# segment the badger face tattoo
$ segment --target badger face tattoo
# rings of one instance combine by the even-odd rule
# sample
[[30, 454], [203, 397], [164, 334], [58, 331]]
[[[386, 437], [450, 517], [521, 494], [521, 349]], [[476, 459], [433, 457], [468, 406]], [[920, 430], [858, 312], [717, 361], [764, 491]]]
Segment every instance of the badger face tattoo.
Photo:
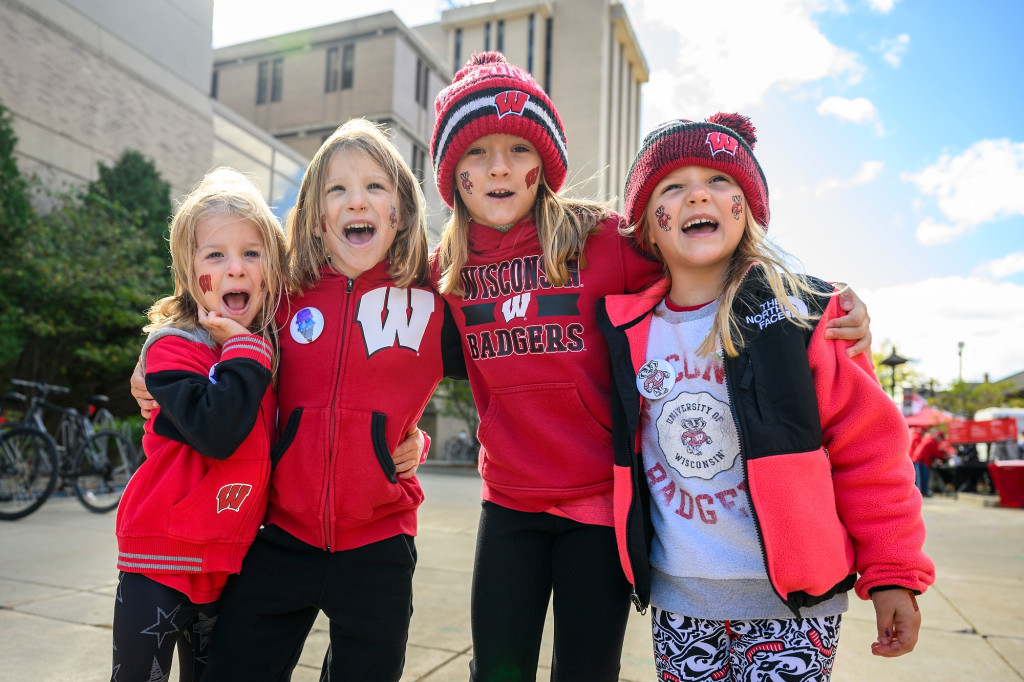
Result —
[[743, 212], [743, 199], [742, 195], [735, 195], [732, 197], [733, 201], [731, 209], [732, 214], [735, 220], [740, 220]]
[[672, 230], [668, 224], [672, 217], [666, 213], [663, 206], [659, 206], [655, 213], [659, 227], [666, 231]]
[[472, 189], [474, 185], [469, 179], [469, 172], [467, 171], [461, 173], [460, 176], [462, 187], [468, 194], [472, 194]]
[[397, 212], [396, 207], [392, 205], [390, 209], [389, 219], [391, 228], [394, 229], [396, 228], [397, 220]]
[[538, 180], [540, 170], [539, 166], [532, 168], [527, 174], [526, 177], [526, 185], [527, 189], [533, 186]]

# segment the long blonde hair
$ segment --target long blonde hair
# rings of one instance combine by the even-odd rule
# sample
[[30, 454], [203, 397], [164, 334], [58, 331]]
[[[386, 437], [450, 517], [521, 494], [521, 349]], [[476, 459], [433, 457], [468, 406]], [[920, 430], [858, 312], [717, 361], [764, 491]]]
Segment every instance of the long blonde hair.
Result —
[[187, 328], [199, 327], [197, 301], [203, 297], [194, 270], [194, 262], [197, 249], [197, 228], [201, 221], [221, 215], [229, 215], [252, 224], [260, 234], [262, 242], [261, 265], [266, 294], [249, 329], [274, 344], [275, 332], [273, 322], [284, 283], [285, 243], [284, 231], [256, 186], [242, 174], [230, 168], [220, 167], [209, 172], [184, 199], [177, 209], [171, 222], [169, 241], [174, 279], [174, 293], [155, 302], [147, 314], [150, 323], [144, 327], [144, 331], [151, 332], [164, 327]]
[[[794, 272], [788, 263], [791, 255], [767, 239], [766, 229], [757, 223], [751, 211], [749, 202], [744, 202], [744, 231], [725, 271], [721, 293], [718, 298], [719, 306], [710, 331], [696, 351], [698, 355], [710, 355], [716, 351], [716, 339], [720, 336], [723, 350], [729, 357], [736, 357], [740, 354], [742, 337], [733, 305], [740, 292], [741, 283], [755, 265], [760, 265], [759, 271], [775, 297], [788, 313], [787, 318], [793, 323], [804, 328], [811, 328], [811, 321], [820, 316], [809, 309], [807, 313], [803, 312], [790, 300], [789, 296], [818, 295], [822, 293], [810, 287], [804, 278]], [[654, 242], [645, 207], [640, 224], [621, 228], [619, 233], [629, 237], [664, 264], [664, 258]]]
[[[611, 215], [607, 206], [601, 203], [579, 199], [572, 199], [551, 191], [542, 177], [532, 211], [543, 253], [543, 264], [546, 278], [554, 286], [562, 286], [569, 282], [571, 275], [569, 264], [577, 259], [579, 268], [585, 268], [583, 253], [587, 236], [600, 229], [600, 223]], [[438, 290], [441, 294], [464, 295], [465, 291], [461, 284], [460, 273], [468, 258], [468, 234], [471, 217], [457, 190], [454, 194], [454, 210], [443, 228], [437, 254], [432, 256], [440, 273]]]
[[289, 214], [287, 225], [289, 239], [288, 262], [291, 279], [291, 293], [299, 293], [312, 287], [320, 280], [320, 271], [329, 261], [329, 251], [321, 235], [321, 227], [325, 218], [324, 188], [329, 164], [334, 154], [350, 149], [365, 152], [389, 179], [398, 194], [400, 224], [398, 233], [386, 256], [390, 264], [389, 273], [399, 287], [425, 283], [427, 276], [427, 236], [424, 198], [419, 183], [397, 149], [384, 133], [382, 127], [364, 119], [351, 119], [339, 127], [318, 149], [305, 173], [295, 206]]

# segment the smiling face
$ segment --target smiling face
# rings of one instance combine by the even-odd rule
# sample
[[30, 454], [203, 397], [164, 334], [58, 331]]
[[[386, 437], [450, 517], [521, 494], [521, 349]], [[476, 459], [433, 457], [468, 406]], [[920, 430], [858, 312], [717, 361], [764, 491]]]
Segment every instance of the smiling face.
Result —
[[746, 223], [743, 192], [731, 176], [716, 170], [698, 166], [685, 166], [672, 171], [656, 185], [645, 210], [646, 227], [651, 243], [655, 244], [675, 280], [677, 271], [689, 278], [699, 277], [709, 282], [719, 282], [743, 235]]
[[353, 279], [372, 268], [385, 259], [403, 223], [398, 212], [399, 201], [396, 190], [386, 173], [363, 150], [346, 148], [339, 150], [332, 155], [327, 165], [324, 187], [324, 224], [322, 228], [323, 239], [331, 256], [330, 263], [335, 270]]
[[455, 186], [472, 219], [478, 223], [492, 227], [514, 224], [528, 215], [532, 209], [538, 192], [542, 168], [541, 158], [532, 144], [524, 138], [505, 134], [492, 134], [479, 139], [469, 146], [456, 165], [455, 172]]
[[200, 306], [209, 311], [216, 311], [249, 329], [260, 309], [267, 294], [263, 275], [263, 255], [265, 247], [259, 229], [249, 221], [230, 214], [219, 214], [200, 219], [196, 226], [197, 247], [193, 263], [193, 273], [199, 289], [195, 297]]

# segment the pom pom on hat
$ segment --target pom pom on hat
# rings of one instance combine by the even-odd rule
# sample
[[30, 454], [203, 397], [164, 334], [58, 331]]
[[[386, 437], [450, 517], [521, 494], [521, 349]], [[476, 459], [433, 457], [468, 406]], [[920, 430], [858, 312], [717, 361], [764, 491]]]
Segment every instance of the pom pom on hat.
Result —
[[661, 124], [645, 137], [629, 171], [624, 193], [626, 217], [631, 225], [638, 225], [651, 194], [658, 183], [673, 170], [686, 166], [698, 166], [716, 169], [730, 175], [741, 187], [755, 219], [763, 228], [767, 229], [770, 217], [768, 191], [764, 174], [752, 150], [757, 141], [756, 130], [748, 117], [734, 113], [715, 113], [705, 121], [697, 122], [679, 119]]
[[508, 63], [500, 52], [485, 52], [473, 55], [455, 75], [450, 85], [440, 92], [435, 99], [435, 122], [430, 146], [431, 156], [440, 195], [449, 207], [454, 207], [454, 169], [466, 149], [479, 138], [492, 134], [507, 134], [521, 137], [531, 142], [542, 159], [544, 176], [548, 187], [557, 192], [564, 183], [568, 162], [566, 140], [563, 126], [557, 111], [546, 94], [528, 71]]

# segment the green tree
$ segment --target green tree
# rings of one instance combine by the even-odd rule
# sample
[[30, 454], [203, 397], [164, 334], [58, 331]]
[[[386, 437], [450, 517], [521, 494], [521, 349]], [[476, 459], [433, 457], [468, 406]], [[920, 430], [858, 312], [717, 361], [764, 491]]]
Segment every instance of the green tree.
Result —
[[29, 183], [21, 174], [14, 156], [17, 138], [13, 131], [9, 114], [6, 108], [0, 103], [0, 367], [7, 367], [16, 359], [24, 342], [21, 332], [20, 311], [18, 299], [12, 295], [16, 268], [23, 238], [36, 218], [31, 204]]
[[[895, 352], [895, 348], [885, 352], [872, 352], [872, 359], [876, 376], [887, 393], [889, 393], [893, 384], [893, 368], [882, 363], [891, 353]], [[909, 361], [895, 367], [895, 387], [921, 384], [919, 374], [913, 369]]]
[[168, 231], [168, 221], [172, 211], [170, 192], [170, 184], [163, 180], [153, 163], [136, 150], [125, 150], [113, 166], [109, 167], [98, 163], [98, 179], [89, 184], [86, 195], [100, 197], [113, 204], [118, 205], [138, 216], [140, 226], [152, 239], [166, 250], [166, 239]]
[[988, 383], [973, 384], [957, 380], [948, 391], [939, 394], [933, 403], [943, 409], [968, 419], [972, 419], [976, 411], [987, 407], [1010, 406], [1022, 406], [1014, 403], [1024, 402], [1017, 399], [1007, 400], [1005, 395], [1014, 390], [1014, 384], [1010, 382]]
[[442, 414], [462, 420], [467, 426], [467, 431], [474, 452], [479, 445], [476, 439], [479, 417], [468, 381], [445, 378], [439, 385], [435, 394], [440, 400]]

